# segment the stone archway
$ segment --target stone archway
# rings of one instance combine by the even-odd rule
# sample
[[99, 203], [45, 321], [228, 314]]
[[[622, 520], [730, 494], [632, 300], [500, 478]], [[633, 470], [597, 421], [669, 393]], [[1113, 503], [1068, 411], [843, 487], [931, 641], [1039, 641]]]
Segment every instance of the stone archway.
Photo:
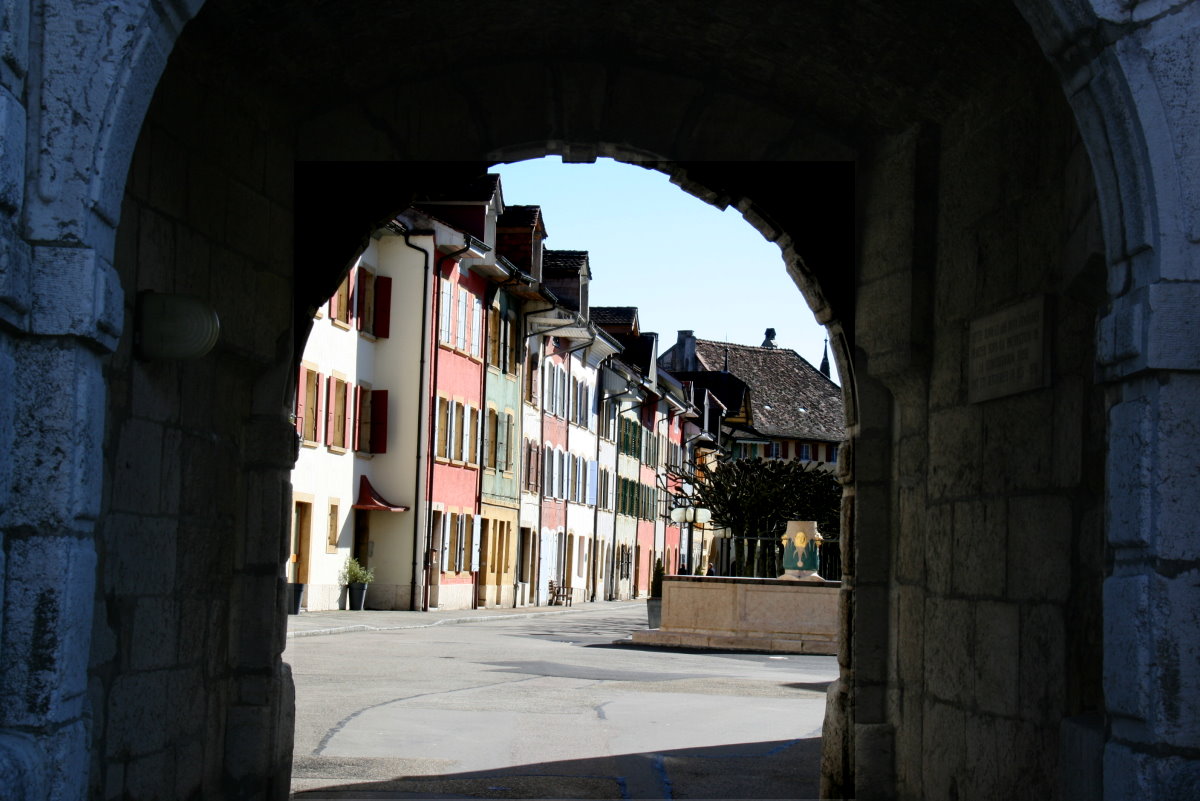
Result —
[[[1197, 676], [1184, 670], [1197, 638], [1194, 450], [1197, 352], [1187, 312], [1195, 306], [1196, 188], [1190, 143], [1200, 111], [1189, 91], [1197, 6], [1111, 11], [1068, 4], [1020, 8], [1061, 78], [1091, 160], [1054, 135], [1074, 135], [1011, 12], [974, 9], [937, 18], [871, 5], [847, 20], [836, 3], [810, 8], [799, 29], [792, 13], [765, 3], [752, 31], [742, 13], [629, 3], [572, 40], [574, 19], [545, 4], [462, 31], [411, 3], [323, 22], [306, 3], [213, 4], [180, 35], [197, 2], [94, 9], [50, 2], [38, 17], [7, 8], [2, 105], [8, 141], [34, 143], [3, 152], [0, 368], [16, 389], [0, 406], [5, 587], [3, 753], [23, 797], [187, 793], [232, 797], [283, 794], [291, 727], [279, 621], [238, 610], [282, 609], [276, 571], [284, 526], [291, 433], [284, 420], [294, 346], [291, 304], [254, 305], [252, 297], [288, 298], [292, 284], [290, 164], [297, 159], [493, 158], [525, 152], [660, 154], [706, 190], [727, 197], [804, 248], [803, 264], [846, 334], [842, 375], [855, 375], [855, 497], [846, 511], [855, 539], [845, 622], [852, 639], [827, 748], [829, 793], [853, 786], [859, 796], [948, 797], [968, 789], [958, 770], [972, 752], [1021, 741], [1039, 749], [1038, 787], [1052, 787], [1058, 764], [1096, 766], [1104, 749], [1106, 797], [1186, 793], [1200, 752]], [[965, 364], [938, 310], [959, 326], [1029, 293], [1052, 296], [1073, 357], [1093, 338], [1085, 320], [1107, 296], [1096, 355], [1051, 388], [1049, 415], [1104, 443], [1109, 477], [1097, 512], [1093, 452], [1076, 440], [1040, 446], [1053, 474], [1000, 492], [1028, 525], [1006, 528], [1005, 545], [1029, 535], [1059, 561], [1045, 575], [1014, 569], [1020, 596], [964, 593], [941, 545], [988, 521], [988, 495], [970, 483], [1000, 477], [1017, 428], [1043, 410], [1002, 401], [983, 411], [960, 398], [944, 374]], [[847, 265], [822, 263], [798, 206], [744, 169], [717, 174], [707, 158], [856, 159], [860, 165], [857, 247]], [[139, 365], [129, 359], [131, 299], [143, 288], [201, 293], [221, 303], [231, 327], [216, 360], [193, 368]], [[996, 619], [1030, 651], [1062, 667], [1025, 697], [1029, 667], [992, 673], [973, 673], [1000, 687], [1002, 701], [953, 681], [963, 650], [937, 648], [937, 634], [972, 626], [971, 655], [1002, 646], [979, 621]], [[1081, 719], [1097, 689], [1058, 687], [1059, 679], [1099, 646], [1063, 635], [1021, 640], [1022, 632], [1055, 631], [1071, 610], [1094, 608], [1091, 582], [1054, 597], [1064, 573], [1096, 577], [1104, 577], [1104, 726]], [[1043, 201], [1088, 199], [1094, 174], [1109, 286], [1097, 298], [1090, 211], [1038, 209], [1069, 226], [1051, 231], [961, 188], [967, 178]], [[1051, 135], [1000, 136], [983, 100], [1003, 99], [1027, 122], [1030, 92], [1048, 105]], [[258, 69], [286, 35], [307, 32], [312, 50]], [[1030, 754], [1011, 752], [977, 780], [995, 791]], [[1061, 274], [1017, 270], [1005, 288], [1003, 259], [1071, 265]], [[393, 52], [362, 46], [366, 30], [413, 33]], [[1098, 421], [1084, 375], [1095, 361], [1109, 387]], [[341, 267], [303, 277], [297, 296], [311, 302]], [[970, 142], [1021, 161], [1007, 173], [972, 151]], [[338, 86], [376, 84], [349, 105], [329, 102]], [[1095, 566], [1095, 532], [1107, 531], [1114, 567]], [[65, 583], [47, 592], [30, 581], [47, 564]], [[954, 202], [975, 198], [983, 214], [965, 222]], [[300, 83], [287, 75], [324, 62], [333, 66]], [[983, 284], [972, 289], [951, 277], [960, 263]], [[506, 91], [480, 92], [500, 63]], [[978, 447], [959, 461], [940, 459], [965, 440]], [[1136, 454], [1134, 471], [1115, 454]]]

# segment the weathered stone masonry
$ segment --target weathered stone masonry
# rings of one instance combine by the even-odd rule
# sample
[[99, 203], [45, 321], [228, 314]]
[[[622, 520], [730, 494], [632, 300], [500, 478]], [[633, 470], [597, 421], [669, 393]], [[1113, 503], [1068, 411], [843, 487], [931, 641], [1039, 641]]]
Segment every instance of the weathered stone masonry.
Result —
[[[373, 224], [407, 202], [404, 163], [344, 171], [315, 190], [299, 161], [458, 160], [446, 170], [547, 153], [648, 161], [700, 198], [736, 206], [771, 240], [835, 343], [854, 437], [845, 452], [842, 679], [831, 689], [823, 757], [824, 791], [866, 798], [1194, 798], [1200, 785], [1200, 430], [1200, 3], [1084, 0], [955, 5], [934, 16], [922, 2], [695, 4], [628, 0], [600, 18], [537, 0], [504, 9], [476, 6], [469, 27], [438, 4], [376, 3], [322, 17], [323, 5], [300, 0], [121, 2], [0, 0], [0, 454], [0, 798], [285, 798], [290, 768], [292, 697], [283, 651], [283, 581], [294, 437], [287, 418], [306, 309], [330, 293]], [[1051, 381], [1039, 389], [973, 403], [967, 388], [970, 322], [1038, 296], [1045, 298]], [[132, 358], [139, 291], [198, 295], [219, 311], [224, 329], [217, 350], [199, 362], [147, 363]], [[736, 164], [720, 160], [854, 160], [858, 176], [854, 197], [814, 166]]]

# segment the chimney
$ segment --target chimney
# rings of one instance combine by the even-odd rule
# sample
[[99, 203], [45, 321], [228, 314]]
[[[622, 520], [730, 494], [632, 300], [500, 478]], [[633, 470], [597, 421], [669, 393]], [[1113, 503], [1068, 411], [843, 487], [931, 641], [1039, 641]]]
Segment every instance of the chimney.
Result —
[[776, 348], [777, 346], [775, 342], [776, 332], [775, 328], [767, 328], [765, 332], [765, 338], [761, 346], [765, 348]]
[[677, 334], [677, 340], [672, 369], [682, 371], [694, 371], [698, 369], [696, 362], [696, 340], [693, 330], [679, 330]]

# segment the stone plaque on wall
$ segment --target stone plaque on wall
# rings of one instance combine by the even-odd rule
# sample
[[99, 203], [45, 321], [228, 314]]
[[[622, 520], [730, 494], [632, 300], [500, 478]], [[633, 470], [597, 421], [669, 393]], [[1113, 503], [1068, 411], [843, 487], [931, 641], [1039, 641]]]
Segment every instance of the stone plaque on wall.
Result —
[[1046, 326], [1046, 300], [1043, 295], [972, 321], [970, 327], [968, 353], [969, 402], [975, 403], [1018, 393], [1046, 386], [1048, 377]]

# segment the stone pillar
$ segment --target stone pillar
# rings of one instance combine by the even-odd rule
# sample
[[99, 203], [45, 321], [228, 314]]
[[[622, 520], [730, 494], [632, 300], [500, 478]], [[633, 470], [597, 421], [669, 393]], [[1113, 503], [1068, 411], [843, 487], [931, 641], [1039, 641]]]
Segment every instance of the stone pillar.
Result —
[[1105, 801], [1194, 798], [1200, 783], [1200, 460], [1200, 344], [1195, 311], [1200, 298], [1200, 152], [1195, 145], [1200, 127], [1200, 104], [1195, 93], [1200, 74], [1200, 8], [1195, 3], [1021, 2], [1017, 3], [1061, 77], [1095, 169], [1103, 216], [1111, 307], [1100, 321], [1097, 354], [1101, 379], [1109, 383], [1106, 530], [1113, 566], [1104, 583], [1104, 691], [1110, 729], [1103, 756]]

